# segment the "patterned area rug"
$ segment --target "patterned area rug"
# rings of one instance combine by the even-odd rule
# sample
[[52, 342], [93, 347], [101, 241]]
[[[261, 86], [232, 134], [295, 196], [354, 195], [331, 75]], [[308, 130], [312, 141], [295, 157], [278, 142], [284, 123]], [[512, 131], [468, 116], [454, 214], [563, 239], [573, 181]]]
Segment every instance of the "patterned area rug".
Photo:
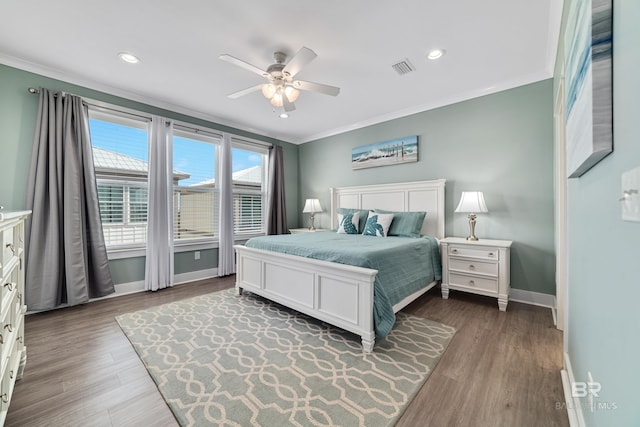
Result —
[[218, 425], [233, 426], [387, 426], [395, 424], [433, 369], [455, 333], [454, 328], [399, 312], [396, 326], [385, 339], [378, 339], [372, 354], [363, 354], [359, 337], [246, 292], [239, 297], [230, 289], [119, 316], [116, 319], [139, 355], [179, 423], [186, 426]]

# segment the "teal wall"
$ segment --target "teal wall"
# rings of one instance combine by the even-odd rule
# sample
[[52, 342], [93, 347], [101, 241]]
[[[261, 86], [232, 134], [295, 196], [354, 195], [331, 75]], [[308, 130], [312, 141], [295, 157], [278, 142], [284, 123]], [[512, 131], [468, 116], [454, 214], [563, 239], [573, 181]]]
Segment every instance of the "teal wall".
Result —
[[[7, 209], [23, 209], [25, 205], [26, 184], [35, 124], [38, 96], [28, 93], [27, 87], [45, 87], [52, 90], [60, 90], [117, 105], [227, 132], [272, 143], [283, 146], [285, 167], [287, 210], [290, 227], [296, 227], [298, 219], [298, 146], [222, 125], [143, 104], [28, 72], [0, 64], [0, 141], [2, 164], [0, 171], [0, 204]], [[144, 257], [121, 260], [112, 260], [110, 264], [115, 284], [144, 280]], [[175, 274], [217, 267], [217, 250], [201, 251], [201, 260], [195, 262], [193, 252], [177, 253], [175, 257]]]
[[145, 273], [145, 257], [143, 256], [121, 259], [116, 259], [109, 261], [112, 278], [115, 284], [120, 284], [133, 282], [144, 281]]
[[[565, 350], [569, 356], [576, 381], [586, 382], [588, 370], [602, 387], [598, 401], [602, 406], [592, 413], [585, 398], [581, 401], [587, 426], [640, 426], [640, 369], [638, 365], [640, 350], [640, 318], [638, 307], [640, 296], [639, 261], [640, 223], [621, 221], [621, 173], [640, 166], [640, 81], [638, 77], [640, 66], [640, 2], [636, 0], [614, 0], [614, 55], [613, 70], [614, 152], [580, 178], [569, 180], [568, 219], [569, 284], [568, 289], [568, 346]], [[568, 5], [565, 1], [565, 14]]]
[[[465, 214], [454, 214], [461, 192], [469, 190], [483, 190], [489, 214], [479, 214], [476, 235], [488, 238], [513, 240], [511, 264], [511, 286], [515, 288], [555, 295], [555, 268], [553, 190], [553, 80], [547, 80], [356, 130], [301, 145], [299, 151], [300, 185], [299, 202], [311, 196], [320, 198], [326, 212], [316, 216], [316, 226], [328, 228], [330, 224], [329, 208], [330, 204], [329, 187], [424, 180], [446, 178], [446, 236], [468, 236], [468, 222]], [[415, 163], [351, 171], [351, 148], [408, 135], [419, 135], [419, 161]], [[308, 218], [299, 213], [301, 225]]]
[[217, 267], [218, 255], [218, 249], [208, 249], [206, 250], [199, 250], [200, 254], [200, 260], [195, 260], [194, 251], [180, 252], [174, 254], [174, 274], [179, 274], [211, 268]]

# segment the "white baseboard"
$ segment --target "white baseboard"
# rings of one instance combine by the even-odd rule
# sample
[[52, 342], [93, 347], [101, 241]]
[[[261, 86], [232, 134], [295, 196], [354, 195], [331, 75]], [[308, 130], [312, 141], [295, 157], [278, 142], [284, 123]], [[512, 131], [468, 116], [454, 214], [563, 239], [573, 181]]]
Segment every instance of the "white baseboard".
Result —
[[[174, 275], [174, 285], [182, 284], [194, 281], [217, 277], [218, 269], [216, 268], [212, 268], [210, 269], [198, 270]], [[140, 281], [130, 282], [115, 285], [115, 293], [99, 299], [116, 297], [144, 291], [144, 280]]]
[[[109, 295], [103, 297], [90, 299], [89, 303], [102, 300], [126, 295], [145, 291], [144, 284], [144, 280], [139, 281], [129, 282], [114, 285], [115, 292]], [[194, 281], [217, 277], [218, 268], [209, 269], [201, 270], [174, 275], [174, 285], [178, 285]], [[27, 315], [50, 310], [28, 311]], [[55, 308], [55, 309], [68, 307], [67, 303]]]
[[549, 308], [555, 310], [556, 303], [555, 302], [555, 296], [553, 295], [531, 291], [511, 288], [509, 298], [510, 301], [520, 302], [532, 305], [535, 305]]
[[181, 284], [194, 281], [218, 277], [218, 268], [212, 268], [210, 269], [200, 270], [174, 275], [174, 284]]
[[564, 368], [561, 373], [563, 388], [570, 427], [586, 427], [580, 399], [576, 397], [572, 397], [572, 389], [571, 384], [575, 384], [575, 380], [568, 353], [564, 352]]

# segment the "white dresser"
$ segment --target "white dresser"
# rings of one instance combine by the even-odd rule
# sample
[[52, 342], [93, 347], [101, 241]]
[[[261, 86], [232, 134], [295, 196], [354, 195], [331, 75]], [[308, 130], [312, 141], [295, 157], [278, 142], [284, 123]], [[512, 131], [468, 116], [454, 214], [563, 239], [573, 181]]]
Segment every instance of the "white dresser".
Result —
[[468, 292], [497, 298], [499, 310], [506, 311], [510, 289], [510, 253], [511, 241], [482, 239], [475, 241], [469, 241], [463, 238], [449, 237], [441, 240], [441, 246], [443, 273], [441, 288], [443, 300], [448, 298], [450, 289]]
[[16, 380], [21, 378], [26, 362], [26, 349], [24, 341], [24, 318], [26, 311], [24, 300], [24, 222], [31, 211], [0, 211], [0, 241], [2, 245], [0, 249], [0, 275], [2, 279], [0, 291], [1, 298], [0, 303], [0, 376], [1, 380], [0, 391], [0, 425], [4, 425], [14, 386]]

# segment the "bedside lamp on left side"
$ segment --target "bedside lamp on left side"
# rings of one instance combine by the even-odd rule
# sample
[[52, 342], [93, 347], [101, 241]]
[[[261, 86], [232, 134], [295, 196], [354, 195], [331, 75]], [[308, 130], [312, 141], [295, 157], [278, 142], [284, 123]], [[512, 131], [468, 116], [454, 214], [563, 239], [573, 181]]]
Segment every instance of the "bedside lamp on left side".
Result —
[[320, 203], [319, 199], [306, 199], [305, 205], [303, 209], [303, 213], [310, 213], [310, 224], [309, 231], [315, 231], [314, 222], [314, 217], [315, 213], [322, 212], [323, 210]]

